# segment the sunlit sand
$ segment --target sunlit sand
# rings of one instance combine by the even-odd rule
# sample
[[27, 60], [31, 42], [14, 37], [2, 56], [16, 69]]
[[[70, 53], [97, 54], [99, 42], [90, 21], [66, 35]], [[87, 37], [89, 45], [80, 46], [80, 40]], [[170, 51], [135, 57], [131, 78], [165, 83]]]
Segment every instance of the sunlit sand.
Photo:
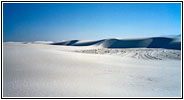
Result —
[[156, 37], [158, 38], [123, 39], [107, 39], [96, 41], [81, 41], [77, 40], [57, 42], [48, 41], [22, 42], [3, 42], [3, 96], [8, 97], [79, 97], [180, 97], [181, 95], [181, 42], [180, 38]]

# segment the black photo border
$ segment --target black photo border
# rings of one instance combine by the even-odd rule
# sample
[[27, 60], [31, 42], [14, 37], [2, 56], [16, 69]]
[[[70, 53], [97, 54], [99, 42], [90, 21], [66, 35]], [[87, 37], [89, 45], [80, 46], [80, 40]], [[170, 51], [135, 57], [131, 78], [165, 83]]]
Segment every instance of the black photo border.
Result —
[[[183, 99], [183, 1], [5, 1], [1, 1], [1, 99]], [[3, 32], [2, 30], [3, 26], [2, 28], [3, 24], [2, 21], [3, 21], [2, 17], [3, 13], [2, 14], [3, 10], [2, 12], [3, 3], [9, 3], [7, 2], [11, 3], [12, 2], [12, 3], [16, 2], [27, 3], [36, 3], [40, 2], [41, 4], [41, 2], [46, 3], [54, 3], [52, 2], [57, 3], [57, 2], [60, 3], [65, 2], [80, 3], [78, 2], [84, 3], [97, 2], [95, 3], [102, 2], [107, 3], [107, 2], [111, 3], [110, 2], [114, 3], [113, 2], [119, 3], [117, 2], [122, 3], [130, 2], [134, 3], [133, 2], [137, 3], [139, 2], [154, 3], [163, 2], [167, 3], [167, 2], [171, 3], [169, 2], [176, 3], [181, 3], [181, 35], [182, 33], [181, 40], [182, 43], [181, 46], [182, 53], [181, 51], [182, 56], [181, 56], [182, 58], [181, 63], [182, 61], [181, 68], [182, 72], [181, 75], [182, 73], [181, 86], [181, 97], [144, 97], [146, 98], [142, 97], [138, 98], [140, 97], [133, 98], [132, 96], [132, 98], [124, 97], [116, 98], [118, 97], [3, 97], [2, 92], [3, 94], [2, 87], [3, 89], [2, 84], [3, 80], [2, 79], [2, 69], [3, 65], [2, 61], [3, 57], [2, 58], [3, 51], [2, 53], [3, 47], [3, 40], [2, 42], [3, 38], [2, 36]]]

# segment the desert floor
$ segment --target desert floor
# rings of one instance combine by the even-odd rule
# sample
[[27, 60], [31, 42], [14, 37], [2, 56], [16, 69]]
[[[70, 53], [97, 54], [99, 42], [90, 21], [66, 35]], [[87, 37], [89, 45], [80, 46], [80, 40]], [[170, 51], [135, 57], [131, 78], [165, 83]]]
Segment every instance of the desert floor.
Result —
[[30, 43], [12, 42], [3, 43], [3, 96], [6, 97], [181, 97], [181, 50], [147, 48], [140, 48], [118, 49], [108, 49], [92, 46], [67, 46], [49, 45], [38, 43]]

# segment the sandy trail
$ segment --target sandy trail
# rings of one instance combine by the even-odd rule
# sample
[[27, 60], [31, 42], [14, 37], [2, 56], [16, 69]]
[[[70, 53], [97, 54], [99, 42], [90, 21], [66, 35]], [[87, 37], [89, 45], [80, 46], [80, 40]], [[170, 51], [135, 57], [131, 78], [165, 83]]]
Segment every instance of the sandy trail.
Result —
[[[3, 96], [8, 97], [52, 97], [181, 97], [181, 59], [179, 59], [181, 56], [179, 50], [153, 49], [122, 49], [127, 52], [118, 53], [104, 54], [104, 49], [100, 50], [99, 48], [89, 47], [81, 47], [59, 46], [52, 45], [34, 44], [10, 43], [4, 43], [3, 50]], [[103, 53], [100, 54], [94, 54], [85, 51], [89, 50], [96, 50]], [[114, 52], [112, 49], [110, 52]]]
[[83, 53], [96, 54], [100, 54], [115, 55], [125, 57], [138, 59], [151, 60], [163, 60], [167, 59], [180, 60], [181, 58], [181, 51], [179, 50], [166, 49], [154, 48], [139, 48], [123, 49], [111, 49], [100, 48], [96, 49], [94, 49], [82, 50], [75, 51], [78, 52]]

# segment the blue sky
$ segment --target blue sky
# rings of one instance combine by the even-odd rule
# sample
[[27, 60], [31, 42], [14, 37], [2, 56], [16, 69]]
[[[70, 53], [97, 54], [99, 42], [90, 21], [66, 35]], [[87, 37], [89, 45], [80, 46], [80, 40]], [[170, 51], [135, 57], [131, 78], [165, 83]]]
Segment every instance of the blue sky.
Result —
[[93, 40], [118, 37], [119, 38], [124, 38], [147, 37], [153, 36], [176, 35], [181, 34], [181, 3], [3, 3], [3, 37], [4, 41], [48, 41], [71, 40], [75, 39], [86, 40]]

